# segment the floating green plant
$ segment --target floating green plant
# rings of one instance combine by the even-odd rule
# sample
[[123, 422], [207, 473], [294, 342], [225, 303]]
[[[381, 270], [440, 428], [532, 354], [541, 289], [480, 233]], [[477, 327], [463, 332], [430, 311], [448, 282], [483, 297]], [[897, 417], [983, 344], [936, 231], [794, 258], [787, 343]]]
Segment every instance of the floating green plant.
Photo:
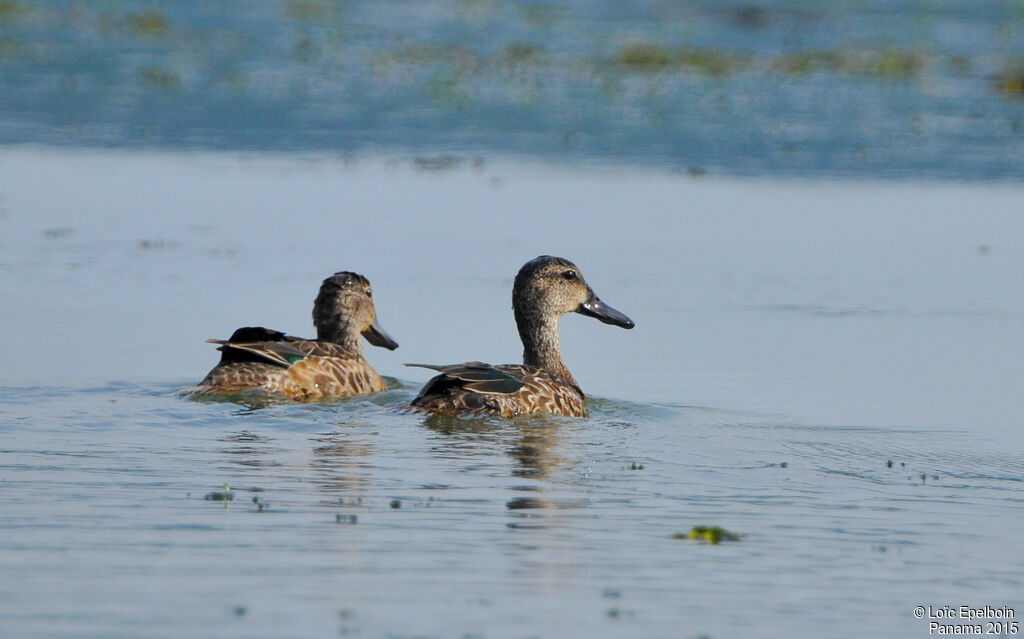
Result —
[[153, 37], [161, 37], [166, 34], [168, 24], [167, 19], [163, 13], [155, 10], [151, 10], [129, 15], [127, 19], [127, 24], [133, 33], [140, 36]]
[[624, 47], [619, 51], [618, 60], [622, 65], [644, 69], [661, 69], [671, 65], [672, 57], [668, 49], [647, 44], [635, 44]]
[[676, 533], [672, 535], [672, 539], [689, 539], [699, 541], [703, 543], [719, 544], [723, 541], [738, 541], [742, 539], [744, 535], [732, 532], [718, 526], [696, 526], [688, 533]]
[[838, 51], [798, 51], [785, 54], [775, 59], [771, 66], [775, 71], [788, 74], [835, 73], [890, 78], [902, 78], [918, 73], [925, 65], [925, 56], [917, 52], [892, 49], [880, 50]]
[[777, 71], [782, 73], [802, 75], [816, 72], [835, 71], [838, 66], [838, 56], [835, 52], [815, 51], [799, 51], [786, 54], [776, 59], [773, 63], [772, 68]]
[[530, 64], [539, 62], [543, 56], [544, 51], [543, 47], [532, 43], [524, 42], [515, 42], [510, 44], [504, 49], [503, 58], [508, 62], [514, 64]]
[[15, 18], [27, 13], [28, 9], [20, 2], [16, 0], [0, 0], [0, 21], [10, 18]]
[[619, 50], [617, 57], [618, 63], [629, 68], [647, 71], [675, 70], [687, 70], [714, 76], [721, 76], [733, 70], [741, 65], [745, 57], [739, 54], [733, 54], [711, 49], [689, 48], [671, 48], [645, 43], [638, 43], [625, 46]]
[[996, 85], [998, 90], [1004, 95], [1015, 98], [1024, 98], [1024, 65], [1010, 68], [1001, 73], [997, 79]]
[[223, 491], [216, 491], [209, 493], [204, 496], [204, 500], [217, 501], [223, 501], [227, 502], [233, 500], [233, 494], [229, 485], [225, 484]]

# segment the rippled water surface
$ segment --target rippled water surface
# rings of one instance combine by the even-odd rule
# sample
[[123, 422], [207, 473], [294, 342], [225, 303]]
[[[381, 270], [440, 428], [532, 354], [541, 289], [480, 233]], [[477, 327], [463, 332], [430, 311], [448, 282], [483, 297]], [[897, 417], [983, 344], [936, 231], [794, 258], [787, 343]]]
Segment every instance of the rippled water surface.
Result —
[[604, 162], [619, 160], [651, 164], [686, 172], [737, 175], [920, 177], [984, 180], [1024, 178], [1024, 9], [1018, 0], [856, 0], [845, 2], [808, 2], [801, 0], [633, 0], [625, 4], [584, 0], [431, 0], [371, 2], [292, 0], [198, 2], [5, 0], [0, 10], [0, 141], [112, 147], [313, 150], [359, 157], [384, 150], [443, 153], [461, 157], [492, 153]]
[[[9, 149], [0, 154], [0, 345], [0, 624], [10, 636], [127, 637], [173, 636], [540, 637], [928, 636], [927, 621], [913, 617], [914, 606], [1011, 606], [1024, 615], [1023, 528], [1024, 323], [1021, 189], [1009, 186], [722, 181], [620, 170], [582, 173], [538, 165], [488, 163], [432, 172], [402, 161], [337, 162], [320, 158], [75, 153]], [[599, 295], [638, 323], [628, 332], [574, 314], [561, 320], [565, 359], [590, 397], [588, 418], [436, 419], [402, 411], [428, 374], [401, 362], [514, 361], [521, 355], [509, 306], [512, 276], [522, 263], [542, 252], [572, 257]], [[181, 397], [218, 359], [205, 340], [250, 323], [310, 335], [310, 306], [321, 278], [344, 268], [369, 276], [380, 321], [402, 346], [394, 353], [367, 346], [367, 357], [392, 385], [385, 394], [335, 403], [255, 407]], [[714, 546], [684, 538], [699, 525], [723, 527], [743, 537]]]

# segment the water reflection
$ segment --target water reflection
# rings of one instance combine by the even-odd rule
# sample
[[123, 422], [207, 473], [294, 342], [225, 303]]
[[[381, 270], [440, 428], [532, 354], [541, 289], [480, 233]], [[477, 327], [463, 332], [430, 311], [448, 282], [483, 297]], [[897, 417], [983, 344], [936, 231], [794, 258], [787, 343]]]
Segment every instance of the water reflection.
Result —
[[518, 432], [518, 443], [509, 449], [509, 453], [521, 466], [512, 472], [517, 476], [531, 478], [548, 478], [556, 471], [567, 466], [566, 460], [557, 453], [559, 441], [558, 434], [558, 427], [557, 423], [543, 424], [516, 424]]
[[244, 430], [237, 433], [230, 434], [217, 439], [226, 444], [218, 450], [227, 456], [225, 461], [229, 465], [237, 465], [247, 467], [272, 467], [281, 465], [272, 456], [283, 451], [279, 447], [270, 445], [274, 442], [273, 438]]
[[368, 462], [377, 450], [369, 441], [354, 438], [348, 433], [328, 433], [316, 436], [312, 439], [313, 443], [311, 466], [316, 472], [315, 482], [322, 491], [329, 493], [355, 493], [362, 495], [368, 494], [372, 486], [372, 464]]
[[432, 451], [436, 456], [465, 458], [470, 455], [491, 454], [499, 447], [504, 446], [507, 453], [518, 465], [512, 471], [513, 476], [535, 479], [548, 479], [557, 471], [566, 467], [568, 463], [559, 453], [558, 422], [546, 416], [513, 419], [450, 417], [433, 415], [424, 418], [423, 426], [432, 431], [446, 436], [440, 443], [432, 447]]

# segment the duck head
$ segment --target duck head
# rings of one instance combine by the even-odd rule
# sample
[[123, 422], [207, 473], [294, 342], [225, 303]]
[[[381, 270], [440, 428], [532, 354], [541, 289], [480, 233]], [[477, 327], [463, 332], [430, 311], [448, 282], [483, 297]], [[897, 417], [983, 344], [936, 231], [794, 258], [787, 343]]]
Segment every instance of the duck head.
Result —
[[392, 350], [396, 349], [398, 345], [377, 322], [370, 283], [364, 276], [351, 272], [338, 272], [324, 280], [314, 304], [313, 313], [313, 320], [317, 330], [318, 339], [326, 340], [358, 348], [358, 335], [364, 336], [370, 344]]
[[540, 256], [526, 263], [516, 276], [513, 288], [513, 306], [518, 320], [539, 320], [543, 323], [566, 313], [575, 312], [598, 319], [603, 322], [627, 329], [633, 328], [635, 324], [629, 317], [601, 301], [584, 279], [578, 267], [567, 259], [550, 256]]

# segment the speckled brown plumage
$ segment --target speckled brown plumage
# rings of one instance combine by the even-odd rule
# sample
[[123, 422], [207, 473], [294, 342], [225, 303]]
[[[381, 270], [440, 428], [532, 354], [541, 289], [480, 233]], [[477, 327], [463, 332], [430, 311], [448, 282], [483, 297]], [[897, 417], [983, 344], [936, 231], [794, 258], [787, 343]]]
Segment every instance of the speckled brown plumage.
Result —
[[542, 370], [518, 365], [491, 365], [480, 362], [468, 362], [449, 366], [417, 365], [443, 372], [426, 383], [412, 405], [415, 409], [443, 415], [476, 414], [502, 415], [507, 417], [526, 414], [545, 413], [572, 416], [585, 416], [584, 395], [576, 384], [554, 376]]
[[387, 391], [386, 383], [363, 357], [360, 336], [365, 336], [370, 343], [394, 350], [398, 345], [377, 324], [369, 282], [363, 276], [348, 272], [340, 272], [324, 280], [314, 305], [313, 317], [318, 339], [303, 339], [261, 327], [241, 327], [227, 340], [207, 340], [220, 345], [221, 360], [192, 391], [197, 395], [226, 394], [259, 391], [294, 400], [311, 400]]
[[517, 274], [513, 288], [513, 308], [524, 351], [524, 365], [490, 365], [478, 361], [446, 366], [409, 364], [433, 369], [442, 373], [428, 381], [411, 404], [412, 409], [442, 415], [478, 414], [509, 416], [542, 413], [579, 417], [586, 415], [585, 396], [561, 358], [557, 321], [560, 316], [569, 312], [578, 312], [624, 328], [635, 326], [628, 317], [603, 303], [586, 283], [576, 266], [563, 258], [540, 256], [524, 265]]

